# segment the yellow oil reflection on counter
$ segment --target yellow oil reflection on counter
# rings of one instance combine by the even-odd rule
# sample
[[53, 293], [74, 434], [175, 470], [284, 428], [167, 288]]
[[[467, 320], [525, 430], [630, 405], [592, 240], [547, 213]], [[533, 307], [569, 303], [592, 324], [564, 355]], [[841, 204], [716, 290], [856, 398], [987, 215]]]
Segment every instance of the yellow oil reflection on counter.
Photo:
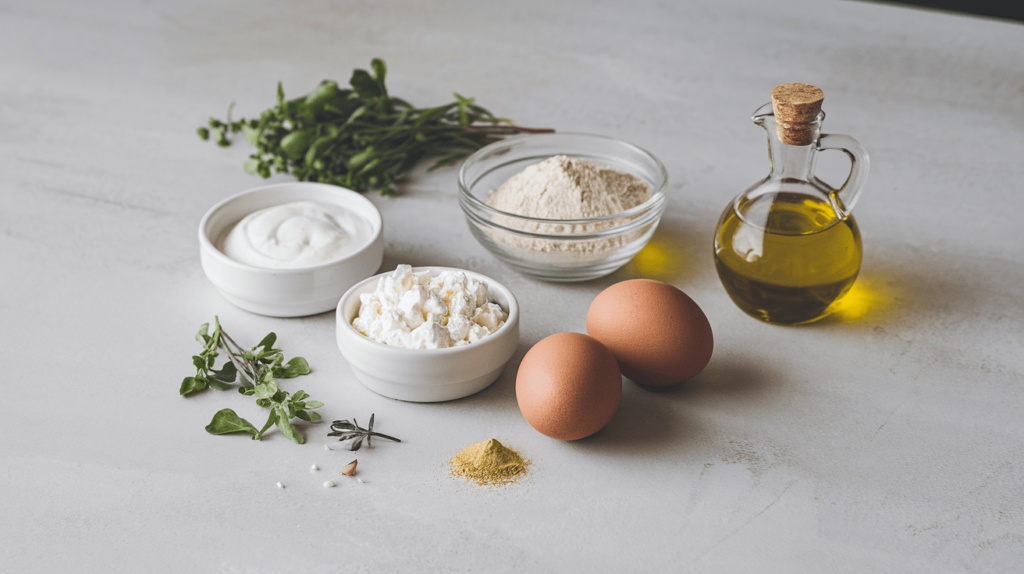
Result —
[[854, 284], [845, 295], [835, 302], [831, 307], [829, 319], [835, 321], [854, 321], [864, 318], [870, 314], [883, 313], [890, 309], [894, 299], [894, 293], [877, 279], [869, 279], [861, 276]]
[[684, 258], [680, 249], [665, 239], [655, 236], [647, 244], [632, 260], [636, 273], [641, 277], [666, 281], [674, 279], [682, 272]]

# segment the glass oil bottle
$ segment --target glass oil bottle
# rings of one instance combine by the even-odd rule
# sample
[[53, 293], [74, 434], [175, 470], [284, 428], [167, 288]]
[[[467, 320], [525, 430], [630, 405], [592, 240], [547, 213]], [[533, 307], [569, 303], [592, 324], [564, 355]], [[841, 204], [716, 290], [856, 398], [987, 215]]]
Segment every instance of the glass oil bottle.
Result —
[[[764, 105], [754, 113], [753, 122], [768, 131], [770, 175], [737, 197], [725, 210], [717, 226], [714, 244], [716, 268], [726, 291], [741, 310], [762, 321], [781, 324], [798, 324], [812, 322], [827, 315], [832, 304], [848, 291], [855, 281], [861, 265], [862, 243], [857, 225], [851, 213], [867, 176], [869, 159], [863, 147], [850, 136], [820, 133], [824, 113], [820, 111], [824, 95], [820, 89], [806, 84], [783, 84], [772, 90], [772, 103]], [[817, 152], [829, 149], [842, 150], [851, 160], [851, 174], [839, 189], [832, 188], [814, 175]]]

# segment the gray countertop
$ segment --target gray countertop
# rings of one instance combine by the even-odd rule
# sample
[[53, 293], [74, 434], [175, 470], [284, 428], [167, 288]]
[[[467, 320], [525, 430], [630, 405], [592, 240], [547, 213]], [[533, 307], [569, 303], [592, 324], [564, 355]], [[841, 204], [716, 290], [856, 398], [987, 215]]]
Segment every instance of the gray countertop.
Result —
[[[856, 2], [365, 2], [188, 2], [3, 2], [0, 6], [0, 272], [6, 439], [0, 452], [0, 560], [5, 571], [368, 571], [1021, 572], [1024, 567], [1024, 211], [1024, 26]], [[264, 183], [242, 171], [247, 145], [222, 149], [197, 139], [194, 129], [235, 100], [237, 114], [252, 115], [272, 104], [278, 79], [290, 95], [305, 93], [324, 77], [342, 80], [377, 56], [388, 61], [390, 91], [422, 106], [445, 103], [455, 90], [524, 125], [603, 134], [637, 143], [663, 160], [670, 174], [669, 207], [650, 247], [615, 275], [583, 284], [548, 284], [518, 276], [472, 240], [456, 200], [456, 170], [417, 171], [394, 200], [368, 194], [386, 219], [386, 270], [400, 263], [470, 268], [507, 284], [522, 303], [522, 343], [500, 379], [486, 391], [459, 401], [427, 405], [392, 401], [361, 387], [335, 345], [333, 314], [278, 320], [236, 310], [215, 291], [199, 267], [196, 227], [204, 211], [224, 197]], [[728, 200], [767, 173], [765, 134], [748, 119], [777, 83], [809, 82], [825, 89], [826, 132], [853, 134], [872, 153], [872, 172], [856, 215], [866, 244], [862, 275], [841, 313], [814, 325], [791, 328], [760, 324], [736, 309], [719, 283], [710, 254], [714, 224]], [[638, 276], [678, 285], [703, 307], [715, 331], [715, 355], [701, 376], [671, 391], [652, 392], [625, 381], [621, 407], [608, 427], [589, 439], [566, 443], [540, 435], [523, 420], [515, 401], [515, 369], [530, 346], [555, 331], [585, 331], [585, 313], [593, 297], [610, 284]], [[271, 329], [288, 355], [303, 354], [315, 370], [300, 386], [325, 403], [325, 419], [376, 417], [378, 430], [404, 439], [358, 452], [360, 478], [326, 490], [321, 484], [352, 457], [324, 449], [326, 425], [305, 428], [308, 443], [299, 447], [273, 432], [262, 442], [208, 435], [203, 428], [220, 407], [259, 419], [259, 409], [233, 392], [179, 398], [176, 387], [190, 373], [196, 328], [216, 316], [249, 346]], [[447, 478], [446, 460], [463, 446], [494, 436], [535, 461], [527, 481], [501, 489], [480, 488]], [[835, 181], [846, 167], [839, 153], [821, 167]]]

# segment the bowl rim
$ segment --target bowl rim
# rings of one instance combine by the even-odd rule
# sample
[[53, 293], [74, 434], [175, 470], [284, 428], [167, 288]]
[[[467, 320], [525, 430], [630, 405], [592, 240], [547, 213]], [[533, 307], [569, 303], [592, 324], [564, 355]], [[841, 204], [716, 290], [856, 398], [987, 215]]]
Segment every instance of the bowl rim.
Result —
[[336, 321], [339, 326], [344, 325], [346, 336], [361, 345], [370, 344], [370, 350], [402, 354], [411, 357], [443, 356], [482, 348], [492, 342], [498, 341], [514, 329], [519, 320], [520, 311], [518, 301], [510, 289], [492, 278], [476, 272], [459, 268], [439, 266], [418, 266], [412, 268], [413, 272], [427, 271], [433, 276], [443, 271], [454, 271], [463, 272], [487, 283], [489, 291], [493, 286], [503, 293], [508, 302], [507, 318], [501, 328], [477, 342], [462, 346], [439, 349], [412, 349], [390, 345], [376, 341], [357, 331], [347, 319], [342, 316], [343, 305], [362, 287], [372, 281], [376, 283], [380, 278], [394, 273], [394, 269], [373, 275], [355, 284], [343, 294], [336, 307]]
[[[277, 275], [295, 275], [323, 269], [347, 262], [360, 256], [380, 239], [383, 233], [383, 218], [378, 208], [362, 194], [348, 188], [327, 183], [318, 182], [294, 181], [264, 185], [242, 191], [225, 198], [209, 208], [200, 220], [198, 232], [201, 249], [209, 253], [218, 263], [246, 271]], [[228, 256], [219, 249], [208, 235], [206, 230], [210, 217], [226, 205], [251, 194], [278, 189], [297, 187], [318, 188], [327, 187], [343, 192], [342, 197], [369, 207], [374, 219], [368, 221], [374, 230], [370, 238], [357, 250], [340, 258], [316, 265], [296, 268], [270, 268], [260, 267], [236, 260]]]
[[[520, 221], [547, 224], [577, 225], [608, 221], [635, 216], [657, 208], [665, 199], [668, 182], [668, 173], [663, 163], [649, 151], [630, 142], [609, 136], [579, 132], [555, 132], [536, 134], [522, 134], [506, 138], [490, 144], [479, 149], [464, 160], [458, 172], [459, 195], [474, 208], [491, 214], [512, 218]], [[483, 155], [493, 150], [522, 140], [550, 138], [564, 136], [603, 140], [623, 145], [630, 148], [651, 160], [656, 165], [661, 182], [656, 189], [652, 189], [651, 196], [644, 202], [627, 210], [613, 214], [593, 218], [575, 219], [547, 219], [520, 215], [504, 211], [491, 207], [470, 192], [466, 180], [467, 167], [472, 165]], [[539, 155], [521, 159], [537, 159], [541, 161], [554, 156], [548, 155]]]

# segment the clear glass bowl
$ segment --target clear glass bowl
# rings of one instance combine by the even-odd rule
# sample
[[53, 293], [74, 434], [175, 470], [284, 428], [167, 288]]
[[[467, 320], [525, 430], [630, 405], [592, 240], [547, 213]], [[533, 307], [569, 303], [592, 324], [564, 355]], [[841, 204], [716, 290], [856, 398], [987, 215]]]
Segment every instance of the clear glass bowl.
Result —
[[[516, 136], [485, 146], [466, 159], [459, 172], [459, 201], [474, 237], [503, 262], [524, 275], [548, 281], [568, 282], [589, 280], [612, 273], [633, 258], [646, 244], [654, 232], [665, 208], [667, 173], [662, 163], [648, 152], [627, 142], [597, 135], [569, 133], [553, 133]], [[527, 217], [504, 212], [488, 206], [485, 201], [490, 193], [523, 169], [558, 154], [593, 161], [636, 176], [650, 185], [652, 194], [647, 201], [624, 212], [602, 217], [576, 220], [558, 220]]]

